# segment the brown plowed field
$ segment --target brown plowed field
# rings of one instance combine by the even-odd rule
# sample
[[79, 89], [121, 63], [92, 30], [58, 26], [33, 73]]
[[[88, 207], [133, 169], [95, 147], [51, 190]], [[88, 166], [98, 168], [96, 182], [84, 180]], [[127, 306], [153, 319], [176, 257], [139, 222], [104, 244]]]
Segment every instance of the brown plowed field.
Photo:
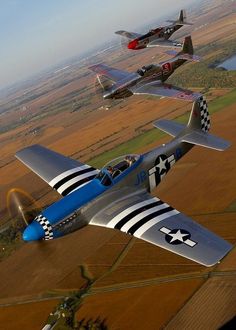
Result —
[[[86, 282], [81, 276], [78, 271], [78, 266], [84, 263], [84, 261], [89, 255], [93, 253], [115, 234], [115, 232], [99, 228], [91, 227], [93, 228], [86, 228], [64, 238], [50, 242], [50, 244], [35, 244], [25, 245], [8, 258], [1, 262], [0, 273], [1, 282], [0, 285], [1, 298], [11, 297], [36, 294], [48, 291], [52, 289], [59, 289], [74, 288], [76, 281], [71, 274], [75, 271], [78, 275], [77, 284], [78, 289]], [[64, 280], [67, 276], [68, 281]]]
[[165, 328], [167, 330], [198, 329], [218, 329], [233, 318], [236, 314], [236, 290], [235, 273], [234, 275], [222, 278], [221, 277], [209, 279], [188, 302], [174, 318], [171, 321]]
[[107, 327], [112, 330], [119, 329], [125, 330], [132, 329], [142, 329], [149, 330], [158, 329], [169, 320], [170, 316], [174, 316], [181, 307], [194, 293], [201, 285], [204, 281], [201, 279], [192, 279], [185, 281], [180, 281], [173, 283], [166, 283], [153, 286], [148, 286], [139, 288], [125, 289], [120, 291], [96, 294], [86, 298], [86, 302], [79, 310], [77, 314], [77, 319], [90, 319], [92, 309], [94, 312], [92, 313], [94, 318], [99, 317], [106, 320]]
[[[37, 330], [42, 329], [46, 321], [48, 316], [58, 303], [59, 302], [56, 298], [55, 300], [46, 301], [12, 306], [8, 307], [0, 307], [0, 325], [1, 329], [8, 330], [24, 329], [25, 330]], [[33, 320], [34, 321], [29, 324], [29, 320]]]

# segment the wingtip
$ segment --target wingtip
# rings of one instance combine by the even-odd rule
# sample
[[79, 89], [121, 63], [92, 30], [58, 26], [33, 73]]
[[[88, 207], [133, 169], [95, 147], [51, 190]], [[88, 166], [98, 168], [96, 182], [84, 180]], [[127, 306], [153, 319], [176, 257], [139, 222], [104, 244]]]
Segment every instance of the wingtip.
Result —
[[14, 156], [18, 159], [20, 159], [21, 154], [26, 151], [29, 150], [36, 149], [34, 148], [41, 147], [39, 144], [34, 144], [29, 146], [28, 146], [21, 149], [16, 152]]
[[216, 150], [220, 151], [224, 151], [231, 147], [232, 143], [228, 141], [222, 139], [223, 142], [224, 140], [224, 146], [223, 146], [220, 148]]
[[92, 65], [88, 67], [89, 70], [94, 71], [94, 69], [95, 69], [100, 65], [104, 63], [101, 62], [99, 63], [97, 63]]

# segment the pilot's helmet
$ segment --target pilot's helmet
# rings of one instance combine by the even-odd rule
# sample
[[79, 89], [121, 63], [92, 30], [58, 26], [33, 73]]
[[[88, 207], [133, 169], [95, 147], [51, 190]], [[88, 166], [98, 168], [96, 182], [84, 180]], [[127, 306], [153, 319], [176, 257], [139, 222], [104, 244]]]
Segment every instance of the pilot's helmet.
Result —
[[107, 171], [111, 173], [113, 172], [113, 170], [112, 166], [108, 165], [110, 166], [107, 166]]
[[131, 155], [127, 155], [125, 158], [125, 159], [130, 165], [135, 162], [135, 158]]

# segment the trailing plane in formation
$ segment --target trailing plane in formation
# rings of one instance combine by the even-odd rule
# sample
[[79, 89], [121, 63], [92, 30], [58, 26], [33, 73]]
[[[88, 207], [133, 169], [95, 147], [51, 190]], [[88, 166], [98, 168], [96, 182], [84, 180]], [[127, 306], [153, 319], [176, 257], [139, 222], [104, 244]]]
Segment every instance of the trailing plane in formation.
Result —
[[182, 50], [179, 53], [173, 50], [166, 53], [175, 56], [167, 61], [156, 64], [152, 64], [145, 66], [133, 73], [131, 73], [110, 67], [104, 64], [97, 64], [88, 68], [97, 74], [97, 82], [104, 99], [116, 99], [125, 98], [134, 95], [146, 94], [185, 100], [190, 101], [194, 101], [198, 96], [198, 94], [191, 91], [164, 83], [176, 69], [188, 61], [198, 61], [200, 60], [198, 56], [194, 55], [194, 51], [191, 36], [185, 38]]
[[211, 266], [218, 262], [231, 250], [232, 245], [203, 227], [158, 198], [149, 194], [160, 183], [174, 164], [196, 145], [218, 150], [223, 150], [228, 147], [229, 143], [208, 133], [210, 126], [210, 120], [206, 100], [200, 95], [193, 105], [187, 126], [167, 120], [160, 120], [154, 123], [154, 126], [175, 137], [170, 142], [141, 155], [133, 154], [120, 157], [107, 164], [100, 170], [64, 156], [39, 145], [34, 145], [17, 152], [16, 157], [31, 169], [64, 197], [43, 210], [24, 230], [22, 238], [26, 241], [49, 240], [63, 236], [79, 229], [89, 224], [103, 227], [116, 229], [195, 261], [206, 266]]
[[127, 48], [133, 50], [137, 50], [142, 49], [148, 47], [180, 47], [183, 45], [177, 41], [169, 40], [172, 34], [179, 30], [182, 26], [187, 25], [191, 25], [193, 24], [186, 21], [186, 14], [185, 10], [181, 10], [178, 20], [174, 21], [168, 21], [173, 24], [166, 26], [152, 29], [147, 33], [143, 35], [137, 33], [124, 31], [123, 30], [114, 32], [117, 34], [128, 39]]

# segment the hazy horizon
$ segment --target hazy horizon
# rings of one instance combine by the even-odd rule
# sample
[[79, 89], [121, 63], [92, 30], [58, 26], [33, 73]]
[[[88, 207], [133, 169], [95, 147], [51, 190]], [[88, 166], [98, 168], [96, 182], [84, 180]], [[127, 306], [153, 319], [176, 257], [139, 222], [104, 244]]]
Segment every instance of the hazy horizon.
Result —
[[8, 0], [7, 3], [1, 4], [0, 21], [0, 33], [2, 42], [1, 53], [2, 55], [0, 64], [1, 68], [0, 89], [7, 87], [19, 81], [24, 80], [33, 75], [52, 66], [60, 63], [74, 56], [79, 56], [104, 43], [112, 39], [116, 30], [122, 29], [134, 31], [135, 27], [147, 24], [155, 19], [159, 19], [168, 16], [182, 8], [187, 8], [197, 0], [179, 0], [178, 2], [173, 0], [147, 0], [139, 4], [134, 0], [122, 0], [113, 3], [107, 0], [89, 0], [85, 3], [80, 1], [72, 0], [67, 1], [63, 0], [58, 1], [52, 0], [49, 3], [45, 0], [36, 3], [29, 0]]

